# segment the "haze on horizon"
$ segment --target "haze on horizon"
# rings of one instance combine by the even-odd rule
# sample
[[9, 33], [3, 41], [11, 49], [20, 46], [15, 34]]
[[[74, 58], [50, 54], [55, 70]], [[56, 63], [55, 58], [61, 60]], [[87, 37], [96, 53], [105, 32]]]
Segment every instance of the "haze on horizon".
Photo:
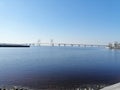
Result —
[[0, 43], [20, 43], [35, 42], [39, 39], [43, 42], [48, 42], [51, 40], [49, 39], [54, 39], [54, 42], [58, 42], [77, 43], [87, 43], [102, 44], [106, 44], [110, 42], [116, 41], [120, 41], [119, 34], [120, 36], [120, 0], [0, 0]]

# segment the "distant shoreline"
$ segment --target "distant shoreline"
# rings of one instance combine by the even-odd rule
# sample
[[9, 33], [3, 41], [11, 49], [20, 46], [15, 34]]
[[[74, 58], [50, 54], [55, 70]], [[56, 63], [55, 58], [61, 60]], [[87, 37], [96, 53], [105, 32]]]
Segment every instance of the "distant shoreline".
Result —
[[25, 45], [13, 44], [0, 44], [0, 47], [31, 47], [29, 45]]

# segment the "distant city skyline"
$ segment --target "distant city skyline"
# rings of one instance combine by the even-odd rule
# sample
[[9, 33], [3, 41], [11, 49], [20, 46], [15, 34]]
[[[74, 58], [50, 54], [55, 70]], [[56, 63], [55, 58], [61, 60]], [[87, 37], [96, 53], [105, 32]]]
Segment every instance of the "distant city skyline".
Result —
[[120, 37], [119, 39], [120, 33], [120, 4], [120, 0], [0, 0], [0, 43], [23, 43], [36, 42], [39, 40], [42, 42], [48, 42], [52, 39], [56, 42], [77, 43], [82, 43], [103, 44], [107, 44], [107, 43], [116, 41], [120, 42]]

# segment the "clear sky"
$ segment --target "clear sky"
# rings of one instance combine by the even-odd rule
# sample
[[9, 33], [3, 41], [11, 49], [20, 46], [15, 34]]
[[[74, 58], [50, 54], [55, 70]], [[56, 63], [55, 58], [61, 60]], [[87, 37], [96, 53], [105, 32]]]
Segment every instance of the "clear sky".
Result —
[[43, 42], [48, 42], [51, 40], [49, 39], [54, 39], [54, 42], [58, 42], [77, 43], [84, 43], [105, 44], [109, 42], [118, 41], [120, 41], [120, 0], [0, 0], [0, 42], [3, 43], [18, 43], [31, 42], [35, 42], [39, 39]]

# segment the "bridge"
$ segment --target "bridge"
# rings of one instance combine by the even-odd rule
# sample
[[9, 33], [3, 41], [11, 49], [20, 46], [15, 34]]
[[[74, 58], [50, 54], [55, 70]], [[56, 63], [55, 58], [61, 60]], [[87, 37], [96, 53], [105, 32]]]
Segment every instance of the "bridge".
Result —
[[73, 43], [27, 43], [27, 45], [34, 46], [50, 46], [54, 47], [55, 46], [60, 46], [58, 47], [65, 46], [63, 47], [68, 46], [75, 47], [73, 46], [82, 47], [107, 47], [109, 45], [105, 45], [93, 44], [83, 44], [75, 43], [77, 44]]
[[68, 46], [75, 47], [73, 46], [82, 47], [108, 47], [108, 45], [104, 45], [94, 44], [88, 44], [74, 43], [69, 43], [57, 42], [57, 43], [53, 41], [53, 39], [50, 40], [50, 42], [43, 42], [45, 43], [41, 42], [40, 38], [36, 43], [28, 43], [25, 45], [34, 46], [53, 46], [51, 47], [56, 46], [60, 46], [58, 47], [62, 46], [66, 47], [64, 46]]

